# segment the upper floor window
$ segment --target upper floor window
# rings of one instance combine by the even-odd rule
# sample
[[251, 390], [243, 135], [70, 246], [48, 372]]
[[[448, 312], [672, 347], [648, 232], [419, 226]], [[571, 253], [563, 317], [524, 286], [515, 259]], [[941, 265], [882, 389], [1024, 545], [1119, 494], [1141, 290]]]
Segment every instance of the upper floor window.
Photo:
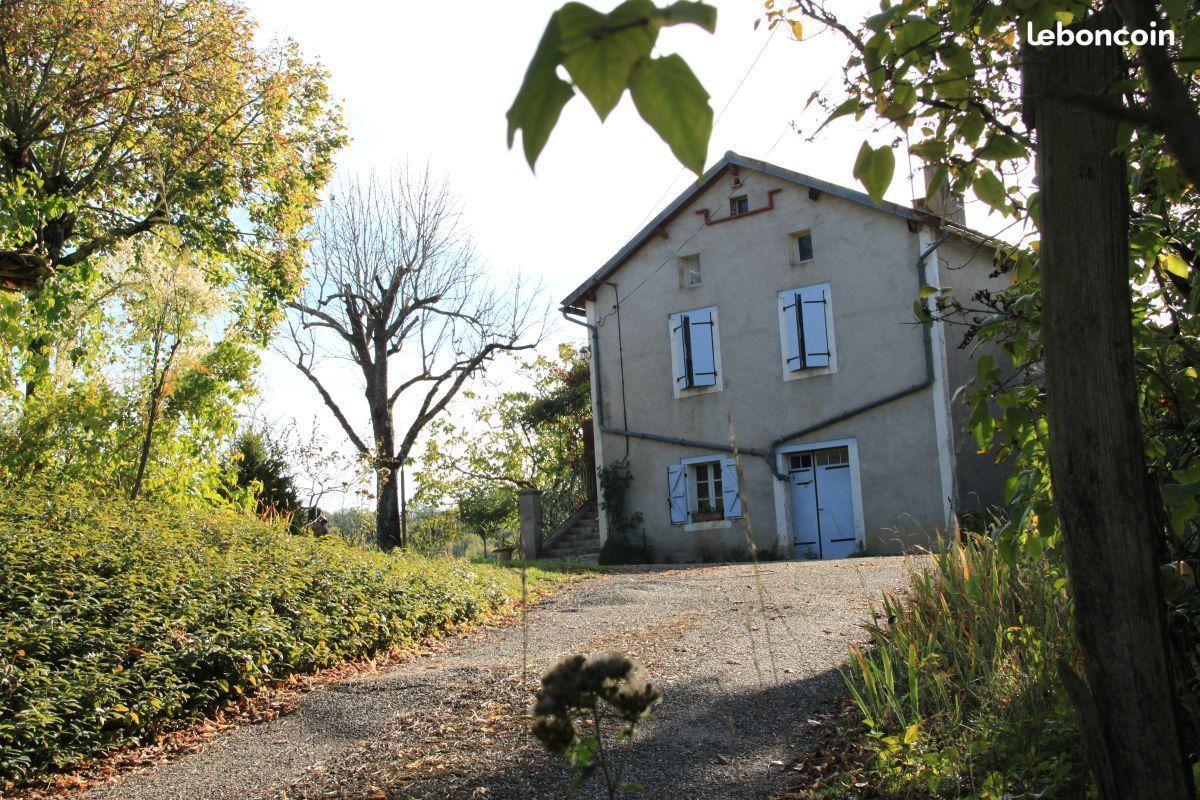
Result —
[[790, 252], [790, 261], [793, 266], [803, 264], [812, 261], [814, 258], [813, 239], [810, 231], [797, 232], [789, 236]]
[[833, 335], [831, 296], [829, 283], [781, 292], [778, 299], [781, 339], [785, 377], [790, 378], [810, 374], [812, 370], [836, 371], [835, 345]]
[[731, 197], [729, 201], [730, 216], [737, 216], [747, 213], [749, 209], [748, 204], [748, 195], [740, 195], [742, 196]]
[[700, 285], [702, 280], [701, 262], [699, 253], [679, 258], [680, 280], [682, 288], [692, 288]]
[[676, 397], [689, 390], [719, 390], [721, 386], [719, 381], [720, 363], [717, 312], [715, 307], [671, 314], [669, 321], [674, 387]]

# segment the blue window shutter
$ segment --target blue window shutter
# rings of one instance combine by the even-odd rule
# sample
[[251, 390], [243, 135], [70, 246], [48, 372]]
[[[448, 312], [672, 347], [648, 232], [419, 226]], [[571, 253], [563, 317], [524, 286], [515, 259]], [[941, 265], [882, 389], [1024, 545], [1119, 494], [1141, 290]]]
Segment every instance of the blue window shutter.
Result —
[[714, 386], [716, 382], [715, 350], [716, 346], [714, 324], [711, 311], [704, 310], [686, 314], [689, 323], [690, 339], [689, 353], [691, 361], [692, 386], [699, 387]]
[[672, 367], [675, 371], [673, 376], [676, 388], [690, 388], [690, 373], [689, 364], [690, 360], [685, 315], [681, 314], [675, 314], [670, 317], [669, 323], [672, 351], [678, 354], [678, 365], [673, 363]]
[[683, 465], [669, 465], [668, 470], [668, 494], [670, 513], [670, 520], [672, 524], [683, 524], [687, 522], [688, 514], [687, 488], [686, 473]]
[[723, 458], [721, 463], [722, 471], [722, 495], [725, 520], [743, 517], [742, 502], [735, 459], [731, 458]]
[[801, 313], [801, 323], [800, 327], [804, 357], [804, 366], [808, 368], [829, 366], [832, 361], [826, 324], [827, 313], [825, 292], [823, 288], [806, 288], [799, 293]]
[[800, 348], [801, 343], [800, 330], [801, 319], [800, 310], [800, 294], [795, 292], [786, 292], [781, 295], [783, 306], [781, 323], [784, 329], [786, 345], [785, 359], [788, 371], [798, 371], [804, 368], [805, 364]]

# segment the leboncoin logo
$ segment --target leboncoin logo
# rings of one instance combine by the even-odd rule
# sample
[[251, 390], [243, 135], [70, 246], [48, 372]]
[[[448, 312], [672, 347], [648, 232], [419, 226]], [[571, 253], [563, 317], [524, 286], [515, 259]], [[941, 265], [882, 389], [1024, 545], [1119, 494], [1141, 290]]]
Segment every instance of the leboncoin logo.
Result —
[[1117, 30], [1101, 29], [1077, 29], [1065, 28], [1059, 21], [1053, 29], [1047, 28], [1035, 32], [1032, 23], [1027, 23], [1026, 42], [1036, 46], [1047, 46], [1051, 45], [1068, 46], [1076, 45], [1085, 46], [1143, 46], [1147, 45], [1160, 46], [1171, 46], [1175, 44], [1174, 30], [1157, 28], [1157, 23], [1151, 22], [1150, 30], [1141, 29], [1129, 30], [1122, 28]]

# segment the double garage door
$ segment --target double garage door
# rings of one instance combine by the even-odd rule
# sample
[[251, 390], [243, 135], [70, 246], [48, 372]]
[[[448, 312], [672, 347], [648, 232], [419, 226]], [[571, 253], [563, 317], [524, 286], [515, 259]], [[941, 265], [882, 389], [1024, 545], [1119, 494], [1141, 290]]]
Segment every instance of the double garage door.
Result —
[[859, 549], [855, 529], [851, 473], [848, 448], [842, 446], [796, 453], [789, 456], [789, 468], [793, 535], [796, 558], [831, 559], [849, 557]]

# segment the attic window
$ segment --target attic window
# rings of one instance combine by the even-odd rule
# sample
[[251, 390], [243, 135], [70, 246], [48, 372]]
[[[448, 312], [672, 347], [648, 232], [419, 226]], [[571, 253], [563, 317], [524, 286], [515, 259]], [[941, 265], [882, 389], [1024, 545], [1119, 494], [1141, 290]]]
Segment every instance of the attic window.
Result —
[[745, 214], [749, 211], [748, 202], [748, 196], [742, 195], [736, 197], [732, 197], [729, 202], [730, 216], [736, 216]]
[[690, 288], [699, 286], [702, 281], [701, 263], [699, 254], [693, 254], [679, 258], [680, 284], [682, 288]]
[[813, 241], [811, 231], [803, 231], [792, 234], [789, 238], [790, 242], [790, 261], [793, 266], [804, 264], [814, 260], [814, 256]]

